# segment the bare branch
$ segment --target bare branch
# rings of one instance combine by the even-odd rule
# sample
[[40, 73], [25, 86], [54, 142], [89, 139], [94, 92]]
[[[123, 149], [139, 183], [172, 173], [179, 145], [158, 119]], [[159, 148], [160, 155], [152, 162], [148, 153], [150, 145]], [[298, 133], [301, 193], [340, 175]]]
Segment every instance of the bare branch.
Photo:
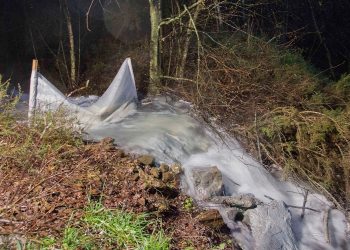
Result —
[[89, 16], [90, 12], [95, 0], [92, 0], [89, 7], [87, 12], [86, 15], [86, 27], [89, 32], [92, 30], [89, 28]]

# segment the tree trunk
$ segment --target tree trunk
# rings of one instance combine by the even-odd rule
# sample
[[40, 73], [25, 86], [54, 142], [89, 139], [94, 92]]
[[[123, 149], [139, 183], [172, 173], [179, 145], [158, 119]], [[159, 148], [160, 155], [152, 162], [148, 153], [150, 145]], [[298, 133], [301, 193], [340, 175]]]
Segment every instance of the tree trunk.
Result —
[[67, 1], [65, 0], [64, 3], [64, 10], [66, 18], [68, 35], [69, 40], [70, 58], [70, 87], [71, 89], [75, 87], [76, 83], [76, 64], [75, 47], [74, 36], [72, 22], [70, 13], [68, 7]]
[[150, 72], [149, 70], [150, 77], [150, 81], [149, 90], [151, 94], [155, 94], [159, 91], [160, 81], [160, 76], [159, 53], [159, 27], [161, 15], [161, 0], [149, 0], [150, 8], [151, 31], [150, 50]]
[[[196, 23], [198, 16], [200, 12], [203, 8], [203, 4], [201, 3], [197, 5], [197, 6], [194, 13], [193, 20], [189, 19], [186, 34], [186, 36], [182, 51], [182, 55], [179, 69], [178, 70], [178, 74], [177, 74], [179, 78], [183, 78], [187, 59], [190, 42], [191, 40], [194, 27], [194, 25], [192, 22]], [[198, 1], [201, 2], [203, 1]]]

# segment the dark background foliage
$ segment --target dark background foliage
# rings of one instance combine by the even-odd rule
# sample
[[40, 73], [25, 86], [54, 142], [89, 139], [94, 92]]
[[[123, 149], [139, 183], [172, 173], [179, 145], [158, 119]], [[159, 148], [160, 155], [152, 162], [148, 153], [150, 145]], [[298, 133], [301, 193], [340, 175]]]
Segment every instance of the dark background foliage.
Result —
[[[320, 69], [326, 71], [331, 76], [337, 78], [350, 71], [350, 41], [350, 2], [345, 0], [336, 1], [328, 0], [262, 0], [256, 1], [250, 0], [248, 1], [230, 1], [230, 4], [238, 9], [240, 14], [232, 16], [232, 21], [242, 30], [266, 37], [280, 44], [291, 44], [301, 49], [304, 56]], [[30, 68], [31, 59], [36, 57], [41, 60], [43, 67], [53, 66], [58, 49], [58, 41], [62, 41], [65, 47], [67, 38], [65, 22], [59, 0], [50, 1], [40, 0], [2, 0], [0, 4], [0, 72], [7, 77], [11, 77], [13, 81], [23, 83], [27, 81]], [[97, 46], [100, 39], [112, 35], [113, 39], [121, 42], [121, 46], [147, 37], [149, 29], [148, 12], [148, 1], [94, 1], [89, 16], [89, 33], [86, 23], [86, 14], [91, 4], [91, 0], [80, 0], [76, 1], [67, 1], [72, 18], [74, 32], [79, 39], [75, 41], [79, 47], [81, 60], [80, 69], [82, 74], [86, 68], [84, 62], [92, 55], [91, 51]], [[163, 15], [167, 15], [171, 12], [170, 1], [164, 1], [163, 6], [164, 10]], [[189, 4], [188, 0], [178, 4]], [[225, 12], [225, 6], [221, 9]], [[109, 50], [110, 54], [115, 52]], [[227, 13], [231, 10], [227, 8]]]

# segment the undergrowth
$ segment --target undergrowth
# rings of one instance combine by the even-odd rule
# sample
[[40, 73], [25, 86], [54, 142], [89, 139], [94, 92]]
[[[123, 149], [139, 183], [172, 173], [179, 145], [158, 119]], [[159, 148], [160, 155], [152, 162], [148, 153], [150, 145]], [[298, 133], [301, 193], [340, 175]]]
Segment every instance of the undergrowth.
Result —
[[122, 249], [155, 250], [165, 250], [170, 249], [170, 239], [165, 236], [164, 232], [158, 225], [157, 220], [150, 220], [146, 214], [135, 214], [119, 210], [113, 210], [107, 209], [100, 203], [90, 203], [85, 210], [85, 212], [80, 221], [72, 225], [68, 225], [65, 229], [61, 239], [57, 239], [50, 237], [46, 237], [40, 240], [31, 241], [27, 245], [27, 249], [54, 249], [59, 247], [65, 250], [86, 249]]
[[[64, 113], [49, 113], [37, 116], [28, 123], [17, 122], [14, 113], [15, 107], [20, 97], [13, 97], [8, 94], [9, 81], [0, 84], [0, 101], [0, 170], [9, 169], [20, 169], [31, 171], [38, 171], [43, 167], [53, 172], [63, 168], [67, 164], [71, 164], [71, 158], [78, 153], [78, 149], [83, 146], [83, 142], [74, 131], [72, 122], [64, 117]], [[26, 244], [25, 249], [55, 249], [59, 247], [66, 250], [81, 249], [123, 249], [164, 250], [170, 248], [170, 239], [166, 237], [163, 230], [154, 219], [149, 219], [146, 214], [135, 214], [118, 210], [111, 210], [104, 207], [99, 203], [90, 203], [86, 208], [84, 214], [79, 221], [66, 227], [61, 238], [47, 236], [40, 239], [32, 240]], [[24, 248], [18, 243], [19, 250]]]
[[20, 166], [24, 168], [32, 168], [36, 166], [45, 165], [52, 168], [58, 167], [65, 160], [72, 150], [82, 145], [82, 140], [76, 136], [73, 127], [73, 123], [65, 117], [63, 113], [48, 113], [42, 116], [38, 116], [29, 124], [22, 122], [17, 122], [14, 113], [14, 109], [18, 102], [19, 98], [8, 95], [8, 81], [3, 84], [0, 83], [0, 139], [0, 169], [9, 168], [16, 166]]
[[275, 165], [281, 167], [284, 171], [286, 178], [291, 177], [306, 181], [337, 203], [338, 207], [346, 208], [350, 200], [349, 160], [350, 150], [349, 111], [350, 75], [345, 75], [337, 82], [333, 82], [303, 59], [301, 52], [273, 44], [262, 39], [254, 38], [247, 38], [239, 34], [223, 37], [213, 37], [208, 41], [204, 40], [202, 44], [204, 52], [201, 56], [200, 67], [196, 65], [197, 60], [188, 61], [186, 76], [187, 81], [169, 81], [163, 91], [171, 91], [194, 103], [204, 119], [210, 123], [213, 121], [226, 129], [228, 133], [236, 135], [246, 142], [250, 151], [268, 167]]

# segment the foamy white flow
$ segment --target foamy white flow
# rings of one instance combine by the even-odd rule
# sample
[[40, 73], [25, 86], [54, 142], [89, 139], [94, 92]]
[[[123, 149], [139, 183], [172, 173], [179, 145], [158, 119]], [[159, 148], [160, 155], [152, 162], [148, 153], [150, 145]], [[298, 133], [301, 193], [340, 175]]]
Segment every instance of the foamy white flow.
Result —
[[[185, 177], [190, 195], [197, 198], [192, 185], [191, 168], [217, 166], [223, 174], [225, 182], [225, 191], [227, 195], [251, 193], [264, 202], [268, 202], [272, 199], [283, 200], [287, 205], [302, 207], [304, 199], [304, 190], [289, 182], [280, 182], [271, 175], [259, 164], [247, 154], [235, 140], [226, 138], [225, 143], [190, 116], [177, 111], [171, 106], [155, 101], [156, 105], [152, 108], [148, 107], [141, 107], [137, 113], [116, 124], [107, 124], [88, 129], [87, 131], [93, 138], [98, 140], [108, 137], [113, 137], [117, 143], [130, 152], [142, 154], [147, 153], [154, 155], [160, 161], [181, 163], [185, 170]], [[325, 226], [323, 220], [326, 212], [331, 206], [324, 196], [314, 193], [310, 193], [305, 206], [320, 211], [305, 210], [305, 217], [301, 219], [301, 208], [291, 208], [293, 231], [301, 249], [341, 249], [346, 238], [346, 220], [344, 214], [332, 208], [329, 218], [329, 228], [331, 245], [326, 242]], [[247, 236], [242, 234], [248, 233], [244, 231], [236, 232], [234, 236], [242, 239]], [[253, 246], [248, 243], [247, 248], [253, 248], [258, 246]], [[238, 223], [234, 227], [240, 227]]]

